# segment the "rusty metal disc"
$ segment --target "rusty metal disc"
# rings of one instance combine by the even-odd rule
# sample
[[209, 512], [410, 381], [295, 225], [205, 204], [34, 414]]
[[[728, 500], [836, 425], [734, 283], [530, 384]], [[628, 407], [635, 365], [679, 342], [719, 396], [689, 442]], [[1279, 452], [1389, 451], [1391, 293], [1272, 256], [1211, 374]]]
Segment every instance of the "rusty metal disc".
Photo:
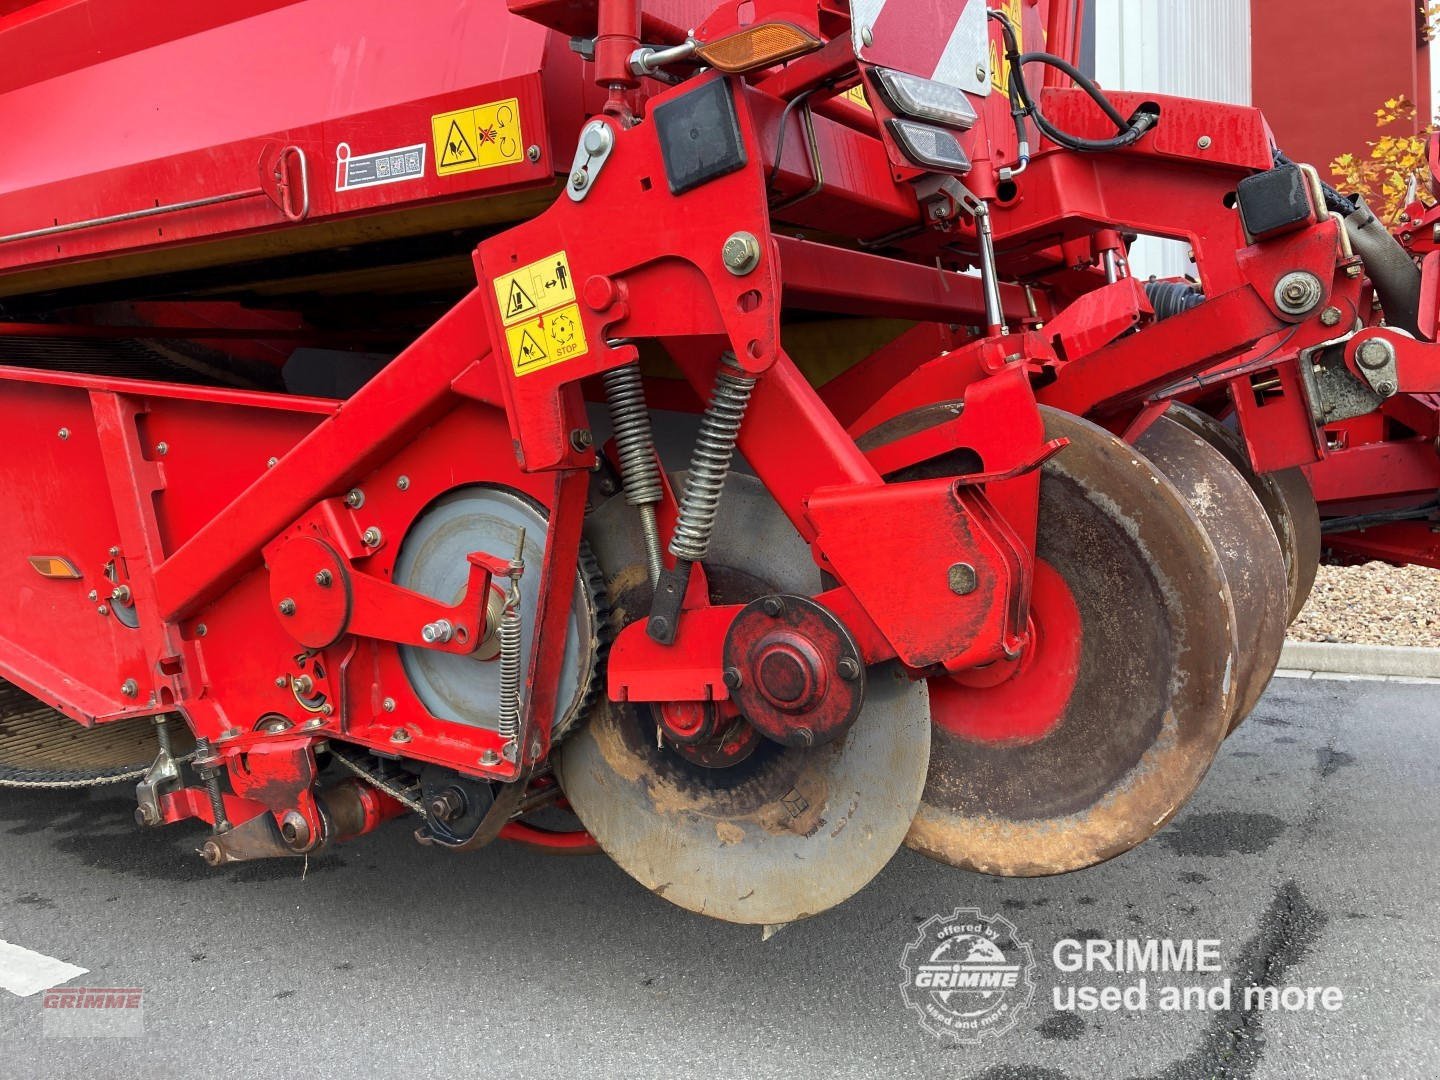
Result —
[[1298, 617], [1312, 590], [1321, 555], [1322, 540], [1318, 508], [1308, 481], [1300, 468], [1291, 468], [1264, 474], [1258, 473], [1252, 465], [1243, 440], [1239, 433], [1208, 414], [1187, 405], [1174, 403], [1166, 415], [1201, 437], [1222, 454], [1245, 479], [1262, 505], [1280, 544], [1286, 568], [1288, 591], [1288, 625]]
[[[1012, 671], [967, 681], [932, 679], [933, 732], [929, 778], [907, 845], [939, 861], [989, 874], [1031, 877], [1077, 870], [1121, 854], [1160, 830], [1194, 792], [1224, 738], [1234, 699], [1235, 624], [1229, 591], [1213, 544], [1179, 492], [1152, 465], [1120, 440], [1082, 419], [1045, 409], [1046, 438], [1067, 437], [1070, 445], [1043, 467], [1032, 622], [1035, 636]], [[927, 427], [954, 413], [939, 405], [886, 425], [887, 441]], [[958, 463], [941, 459], [912, 471], [914, 475], [943, 475]]]
[[[843, 736], [823, 745], [792, 748], [761, 738], [750, 755], [726, 768], [708, 768], [670, 745], [658, 746], [651, 707], [601, 701], [587, 722], [557, 752], [557, 775], [577, 816], [611, 858], [646, 887], [685, 909], [736, 923], [771, 924], [798, 920], [838, 904], [867, 884], [899, 848], [914, 816], [925, 780], [931, 734], [926, 689], [887, 666], [870, 670], [862, 714]], [[706, 568], [714, 600], [734, 604], [778, 592], [808, 595], [820, 591], [821, 579], [809, 550], [757, 480], [733, 474], [726, 486]], [[648, 613], [650, 590], [636, 512], [621, 498], [613, 498], [588, 517], [586, 535], [605, 573], [617, 629]]]
[[1235, 675], [1237, 690], [1235, 706], [1228, 730], [1233, 731], [1254, 708], [1277, 669], [1288, 623], [1289, 594], [1286, 569], [1279, 541], [1257, 496], [1241, 474], [1208, 440], [1176, 421], [1162, 415], [1136, 441], [1135, 446], [1170, 480], [1186, 499], [1211, 538], [1223, 566], [1235, 609], [1239, 645]]

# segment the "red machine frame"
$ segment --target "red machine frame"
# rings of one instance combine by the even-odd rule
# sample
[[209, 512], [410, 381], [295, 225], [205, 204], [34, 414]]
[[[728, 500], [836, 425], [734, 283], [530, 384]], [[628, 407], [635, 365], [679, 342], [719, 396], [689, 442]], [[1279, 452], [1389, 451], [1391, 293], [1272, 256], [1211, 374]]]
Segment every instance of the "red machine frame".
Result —
[[[1435, 443], [1440, 364], [1433, 346], [1375, 326], [1344, 346], [1348, 367], [1368, 336], [1393, 340], [1401, 379], [1370, 439], [1342, 440], [1314, 423], [1298, 364], [1337, 333], [1323, 310], [1375, 323], [1371, 283], [1320, 199], [1302, 228], [1252, 243], [1231, 206], [1238, 181], [1272, 167], [1271, 133], [1252, 108], [1113, 94], [1122, 112], [1153, 100], [1165, 120], [1135, 148], [1091, 156], [1043, 142], [1022, 176], [1006, 95], [992, 94], [965, 143], [975, 166], [965, 182], [993, 208], [1005, 326], [987, 329], [983, 286], [957, 268], [979, 261], [976, 228], [943, 190], [917, 197], [919, 172], [892, 166], [872, 112], [843, 94], [860, 82], [845, 5], [725, 4], [696, 29], [705, 41], [783, 17], [828, 44], [804, 57], [749, 77], [709, 72], [668, 87], [635, 77], [629, 58], [640, 45], [683, 42], [680, 24], [613, 0], [590, 6], [511, 0], [504, 31], [466, 39], [497, 72], [484, 86], [441, 91], [421, 80], [399, 106], [369, 95], [344, 117], [303, 118], [304, 108], [269, 90], [256, 104], [261, 139], [217, 144], [180, 123], [203, 147], [152, 146], [174, 166], [158, 183], [148, 162], [101, 161], [5, 194], [0, 287], [12, 294], [165, 259], [193, 267], [249, 249], [284, 219], [305, 218], [295, 244], [332, 244], [395, 208], [421, 204], [468, 222], [520, 221], [485, 238], [473, 253], [478, 286], [345, 402], [17, 368], [0, 369], [11, 453], [0, 465], [0, 485], [18, 501], [0, 584], [19, 604], [0, 637], [0, 674], [87, 725], [179, 710], [230, 774], [229, 821], [302, 815], [302, 849], [324, 841], [328, 826], [314, 796], [315, 748], [327, 738], [501, 782], [525, 781], [547, 756], [592, 466], [585, 396], [600, 374], [636, 361], [639, 341], [662, 345], [684, 381], [653, 384], [667, 405], [699, 410], [723, 359], [757, 382], [738, 447], [837, 585], [814, 599], [848, 627], [868, 664], [898, 658], [913, 674], [962, 673], [1019, 656], [1027, 641], [1040, 465], [1064, 446], [1045, 441], [1038, 404], [1090, 417], [1132, 438], [1177, 396], [1234, 412], [1258, 470], [1306, 465], [1323, 506], [1350, 511], [1440, 489]], [[448, 650], [480, 635], [499, 552], [474, 553], [470, 592], [444, 605], [392, 584], [399, 539], [436, 496], [465, 483], [504, 483], [550, 510], [544, 564], [527, 570], [540, 598], [518, 754], [494, 732], [435, 718], [409, 688], [393, 643], [421, 644], [419, 627], [443, 615], [466, 631]], [[352, 192], [316, 182], [341, 130], [363, 131], [375, 147], [397, 146], [446, 110], [513, 98], [524, 121], [526, 152], [500, 168]], [[690, 581], [678, 643], [663, 647], [637, 622], [618, 637], [608, 659], [608, 692], [617, 699], [726, 705], [722, 644], [740, 608], [709, 605], [702, 570]], [[733, 104], [745, 163], [689, 193], [669, 191], [654, 110], [717, 82]], [[559, 254], [567, 262], [582, 347], [565, 362], [525, 369], [494, 283]], [[817, 389], [782, 344], [782, 308], [915, 320], [917, 325]], [[1105, 260], [1138, 233], [1188, 241], [1207, 303], [1161, 322], [1135, 278], [1106, 279]], [[171, 54], [190, 69], [220, 60], [203, 33], [164, 41], [135, 19], [122, 58], [84, 76], [90, 94]], [[243, 6], [297, 68], [314, 62], [305, 29], [335, 24], [334, 0]], [[614, 141], [603, 176], [582, 202], [555, 193], [557, 166], [593, 115]], [[56, 23], [12, 19], [0, 31], [36, 45], [0, 93], [7, 110], [38, 96]], [[1394, 525], [1363, 540], [1334, 538], [1336, 549], [1440, 564], [1428, 526]], [[963, 399], [957, 419], [867, 453], [856, 438], [911, 407]], [[1043, 92], [1045, 115], [1070, 132], [1102, 138], [1106, 124], [1081, 92], [1051, 83]], [[1028, 0], [1022, 32], [1074, 52], [1078, 4]], [[909, 467], [964, 448], [983, 466], [961, 480], [886, 482]], [[1301, 272], [1321, 282], [1324, 296], [1304, 314], [1287, 313], [1276, 293], [1282, 278]], [[976, 568], [976, 588], [921, 598], [906, 583], [936, 580], [958, 562]], [[906, 574], [873, 553], [878, 522], [902, 531]], [[192, 788], [164, 800], [165, 819], [215, 816]], [[377, 12], [368, 16], [410, 41], [430, 27], [429, 16]], [[753, 266], [739, 274], [723, 258], [727, 240], [743, 233], [757, 245]], [[67, 559], [79, 576], [36, 578], [29, 556]], [[595, 38], [589, 73], [563, 45], [565, 33]], [[278, 341], [285, 334], [240, 323], [210, 331]], [[97, 325], [81, 311], [67, 333], [134, 332]], [[511, 831], [528, 842], [574, 847], [581, 839]], [[1440, 295], [1434, 255], [1425, 260], [1425, 296]], [[195, 328], [192, 308], [174, 304], [175, 322]], [[196, 31], [223, 24], [216, 4]], [[345, 594], [316, 591], [321, 572]], [[865, 250], [891, 236], [888, 256]]]

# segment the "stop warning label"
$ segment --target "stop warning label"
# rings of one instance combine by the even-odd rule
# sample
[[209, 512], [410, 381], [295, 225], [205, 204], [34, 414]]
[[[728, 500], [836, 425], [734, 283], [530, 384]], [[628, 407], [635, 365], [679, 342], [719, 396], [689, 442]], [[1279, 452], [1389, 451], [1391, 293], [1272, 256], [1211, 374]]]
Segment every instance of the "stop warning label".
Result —
[[555, 311], [516, 323], [505, 330], [507, 346], [515, 376], [523, 376], [556, 364], [565, 362], [585, 355], [588, 349], [578, 305], [572, 303]]

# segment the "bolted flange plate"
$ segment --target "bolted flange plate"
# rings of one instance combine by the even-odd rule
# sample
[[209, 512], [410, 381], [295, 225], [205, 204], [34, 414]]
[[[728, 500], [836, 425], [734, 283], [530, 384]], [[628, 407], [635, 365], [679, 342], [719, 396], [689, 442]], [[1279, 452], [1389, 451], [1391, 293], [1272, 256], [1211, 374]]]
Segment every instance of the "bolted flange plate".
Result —
[[859, 649], [846, 627], [830, 612], [811, 598], [789, 595], [769, 595], [749, 603], [734, 620], [725, 640], [724, 661], [732, 697], [748, 721], [767, 737], [788, 747], [824, 744], [842, 735], [856, 719], [864, 702], [865, 670]]

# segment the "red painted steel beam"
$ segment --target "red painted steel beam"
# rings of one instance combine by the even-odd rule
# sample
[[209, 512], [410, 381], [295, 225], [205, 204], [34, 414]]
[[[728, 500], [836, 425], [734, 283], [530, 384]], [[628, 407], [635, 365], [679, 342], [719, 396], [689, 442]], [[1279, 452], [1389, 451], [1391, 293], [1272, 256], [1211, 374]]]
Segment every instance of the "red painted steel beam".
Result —
[[[982, 287], [978, 278], [926, 266], [784, 236], [775, 236], [781, 258], [784, 306], [855, 315], [914, 319], [970, 325], [985, 315]], [[1018, 322], [1030, 316], [1024, 288], [1005, 284], [1001, 289], [1007, 317]]]
[[478, 289], [472, 292], [250, 487], [155, 570], [157, 602], [163, 619], [179, 619], [232, 584], [236, 574], [259, 563], [261, 548], [316, 502], [335, 494], [440, 414], [452, 394], [452, 383], [490, 353], [485, 294]]
[[1440, 492], [1440, 457], [1432, 440], [1425, 439], [1374, 443], [1334, 452], [1321, 461], [1306, 467], [1307, 476], [1322, 510], [1328, 505], [1344, 504], [1349, 506], [1366, 499], [1389, 499]]

